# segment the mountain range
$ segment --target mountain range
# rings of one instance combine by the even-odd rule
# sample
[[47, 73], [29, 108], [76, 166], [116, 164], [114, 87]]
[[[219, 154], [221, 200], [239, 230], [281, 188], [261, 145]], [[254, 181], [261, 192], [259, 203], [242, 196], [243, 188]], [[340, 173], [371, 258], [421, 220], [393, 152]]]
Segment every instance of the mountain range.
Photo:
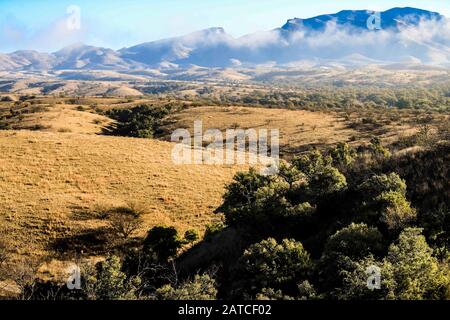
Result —
[[[250, 67], [260, 65], [297, 65], [305, 63], [323, 63], [347, 65], [400, 63], [405, 62], [450, 66], [450, 20], [436, 12], [406, 7], [408, 8], [395, 8], [378, 13], [366, 10], [345, 10], [334, 14], [322, 15], [307, 19], [294, 18], [287, 21], [281, 28], [247, 35], [239, 38], [235, 38], [226, 33], [223, 28], [211, 28], [178, 37], [145, 43], [119, 50], [76, 44], [53, 53], [44, 53], [31, 50], [19, 51], [7, 54], [0, 54], [0, 70], [15, 71], [95, 70], [138, 70], [153, 69], [168, 70], [189, 67], [193, 65], [204, 67]], [[369, 24], [377, 21], [374, 17], [379, 17], [377, 28], [370, 28]]]

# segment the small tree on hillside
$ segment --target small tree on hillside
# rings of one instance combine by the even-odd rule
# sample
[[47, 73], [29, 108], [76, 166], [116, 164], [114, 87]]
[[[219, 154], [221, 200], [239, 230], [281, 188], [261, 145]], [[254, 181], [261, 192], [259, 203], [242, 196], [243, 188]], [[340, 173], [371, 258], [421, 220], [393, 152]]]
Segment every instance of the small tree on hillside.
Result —
[[330, 155], [332, 158], [335, 165], [347, 166], [351, 165], [354, 161], [357, 155], [356, 151], [346, 143], [340, 142], [334, 148], [330, 150]]
[[132, 236], [141, 227], [143, 222], [142, 217], [142, 212], [137, 211], [132, 208], [128, 207], [117, 207], [119, 208], [114, 208], [106, 212], [106, 217], [108, 221], [109, 226], [115, 235], [124, 240], [125, 240]]
[[149, 230], [146, 237], [144, 241], [144, 252], [154, 252], [157, 256], [160, 261], [166, 261], [170, 258], [175, 256], [179, 248], [181, 248], [183, 241], [179, 238], [177, 230], [174, 227], [156, 226]]
[[374, 157], [383, 159], [384, 158], [389, 158], [391, 155], [390, 151], [383, 146], [381, 142], [381, 139], [377, 137], [373, 137], [370, 141], [369, 149], [372, 154]]

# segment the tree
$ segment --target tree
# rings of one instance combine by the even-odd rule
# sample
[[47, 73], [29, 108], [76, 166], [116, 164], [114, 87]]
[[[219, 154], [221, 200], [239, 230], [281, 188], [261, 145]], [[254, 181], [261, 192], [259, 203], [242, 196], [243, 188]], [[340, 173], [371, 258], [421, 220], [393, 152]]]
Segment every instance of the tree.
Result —
[[403, 229], [414, 221], [416, 217], [416, 211], [411, 208], [410, 204], [401, 193], [392, 191], [384, 192], [376, 199], [380, 202], [382, 207], [380, 221], [384, 223], [389, 230], [399, 230]]
[[375, 227], [369, 227], [365, 224], [352, 224], [338, 231], [327, 240], [319, 264], [319, 274], [323, 287], [327, 290], [333, 290], [342, 286], [342, 277], [343, 271], [349, 272], [355, 269], [357, 262], [370, 255], [380, 256], [383, 251], [383, 238], [380, 232]]
[[412, 300], [449, 298], [450, 280], [449, 273], [444, 271], [439, 265], [437, 260], [432, 255], [432, 250], [426, 242], [425, 237], [421, 234], [423, 229], [413, 228], [408, 228], [400, 234], [399, 238], [397, 243], [390, 246], [386, 262], [392, 266], [393, 270], [392, 275], [395, 281], [394, 295], [397, 299]]
[[194, 279], [190, 281], [187, 281], [176, 287], [169, 284], [157, 289], [155, 293], [155, 297], [160, 300], [216, 300], [217, 292], [215, 280], [208, 274], [204, 274], [202, 275], [195, 275]]
[[339, 170], [332, 166], [333, 160], [331, 156], [324, 157], [317, 149], [304, 155], [295, 158], [291, 164], [306, 177], [306, 188], [300, 188], [298, 193], [307, 195], [309, 200], [320, 198], [340, 191], [347, 187], [346, 177], [340, 173]]
[[152, 138], [159, 128], [161, 121], [170, 111], [170, 107], [163, 106], [163, 107], [148, 105], [140, 105], [130, 109], [114, 109], [108, 112], [108, 116], [118, 121], [117, 127], [113, 131], [114, 134], [141, 138]]
[[370, 141], [369, 149], [373, 156], [374, 156], [377, 158], [387, 158], [391, 156], [391, 154], [388, 149], [385, 148], [382, 144], [380, 138], [376, 137], [372, 137], [372, 138]]
[[[422, 230], [417, 228], [407, 228], [400, 235], [397, 242], [391, 245], [387, 255], [382, 262], [377, 262], [374, 258], [370, 256], [360, 261], [356, 269], [352, 272], [346, 273], [344, 281], [345, 285], [338, 297], [342, 299], [389, 299], [412, 300], [435, 299], [446, 299], [450, 298], [450, 274], [448, 268], [439, 264], [436, 258], [432, 256], [432, 250], [426, 242], [425, 237], [421, 234]], [[368, 276], [366, 272], [368, 267], [374, 265], [379, 268], [381, 277], [381, 286], [380, 290], [370, 290], [367, 285]]]
[[181, 248], [183, 241], [179, 238], [177, 230], [174, 227], [156, 226], [149, 230], [143, 244], [144, 244], [144, 252], [154, 252], [157, 256], [160, 261], [166, 261], [170, 258], [175, 256], [179, 248]]
[[418, 218], [420, 226], [424, 228], [424, 234], [425, 234], [429, 244], [433, 247], [434, 253], [440, 260], [444, 261], [450, 257], [450, 210], [447, 208], [442, 208], [442, 209], [429, 212], [423, 212]]
[[311, 198], [315, 198], [322, 197], [336, 193], [346, 188], [347, 184], [345, 176], [339, 172], [336, 168], [329, 166], [322, 168], [322, 171], [316, 173], [310, 176], [308, 188], [308, 193]]
[[119, 208], [114, 208], [106, 212], [106, 217], [111, 230], [112, 230], [113, 234], [124, 240], [128, 239], [131, 236], [141, 227], [143, 222], [142, 217], [142, 213], [133, 209], [129, 207], [117, 207]]
[[345, 177], [335, 168], [331, 165], [332, 161], [331, 157], [324, 157], [319, 151], [315, 150], [309, 153], [296, 158], [291, 166], [281, 162], [279, 174], [271, 176], [261, 176], [253, 168], [247, 173], [239, 173], [234, 177], [234, 182], [229, 185], [225, 194], [223, 204], [215, 211], [224, 213], [228, 226], [243, 226], [249, 228], [258, 225], [258, 230], [252, 229], [264, 236], [273, 235], [269, 233], [280, 226], [285, 225], [288, 220], [296, 219], [300, 221], [315, 211], [315, 204], [321, 200], [344, 190], [347, 185]]
[[358, 190], [364, 198], [365, 201], [373, 200], [384, 192], [392, 191], [397, 192], [405, 196], [407, 188], [406, 182], [396, 173], [389, 173], [391, 174], [374, 175], [368, 179], [358, 186]]
[[330, 156], [324, 157], [319, 150], [315, 149], [315, 150], [309, 152], [303, 155], [297, 157], [292, 161], [292, 165], [294, 166], [301, 172], [308, 176], [316, 174], [319, 172], [323, 171], [323, 169], [332, 165], [333, 160]]
[[282, 290], [288, 293], [296, 293], [296, 288], [292, 287], [298, 282], [306, 280], [313, 267], [313, 264], [308, 253], [303, 247], [301, 243], [294, 240], [285, 239], [279, 244], [273, 237], [252, 245], [245, 251], [239, 262], [242, 270], [242, 275], [246, 280], [248, 289], [250, 294], [256, 294], [265, 288], [271, 288], [277, 290]]
[[399, 177], [395, 172], [390, 174], [376, 175], [373, 176], [357, 187], [363, 203], [360, 214], [363, 215], [365, 214], [368, 222], [377, 223], [384, 226], [388, 230], [394, 233], [408, 226], [416, 217], [416, 211], [412, 208], [406, 198], [406, 191], [407, 187], [405, 181]]
[[270, 181], [270, 177], [258, 174], [255, 169], [251, 168], [247, 173], [240, 172], [235, 175], [232, 183], [227, 186], [222, 205], [215, 212], [222, 212], [225, 216], [226, 224], [231, 225], [236, 225], [244, 218], [252, 213], [252, 207], [255, 203], [257, 190], [262, 187], [267, 185]]
[[139, 282], [138, 278], [133, 279], [133, 282], [129, 281], [126, 275], [121, 271], [122, 265], [120, 259], [116, 256], [109, 256], [106, 260], [97, 264], [95, 270], [89, 270], [87, 267], [82, 274], [83, 276], [83, 283], [84, 289], [88, 294], [88, 299], [101, 300], [114, 300], [131, 299], [135, 298], [135, 287]]
[[346, 143], [340, 142], [334, 148], [330, 150], [330, 155], [332, 158], [335, 165], [347, 166], [351, 165], [354, 161], [357, 155], [356, 151]]
[[[355, 263], [354, 267], [350, 270], [343, 270], [341, 275], [343, 279], [342, 286], [333, 292], [333, 297], [342, 300], [391, 300], [395, 298], [392, 293], [392, 289], [395, 285], [392, 274], [393, 270], [391, 265], [378, 261], [371, 254], [363, 259]], [[376, 270], [380, 271], [380, 288], [368, 288], [368, 282], [370, 282], [370, 276], [376, 276], [371, 272], [367, 272]]]

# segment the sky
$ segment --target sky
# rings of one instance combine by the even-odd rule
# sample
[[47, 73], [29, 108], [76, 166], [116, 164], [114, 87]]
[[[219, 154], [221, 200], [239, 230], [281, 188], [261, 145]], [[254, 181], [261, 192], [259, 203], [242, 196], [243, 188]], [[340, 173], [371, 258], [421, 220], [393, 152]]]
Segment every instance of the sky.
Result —
[[447, 0], [411, 0], [407, 1], [381, 0], [366, 1], [362, 0], [256, 0], [58, 0], [0, 0], [0, 52], [8, 53], [17, 50], [31, 49], [48, 52], [53, 52], [71, 44], [80, 43], [117, 49], [142, 43], [185, 34], [210, 27], [223, 27], [227, 33], [235, 37], [256, 32], [280, 27], [290, 18], [307, 18], [321, 14], [334, 13], [344, 9], [366, 9], [380, 11], [395, 7], [415, 7], [439, 12], [450, 18], [450, 6]]

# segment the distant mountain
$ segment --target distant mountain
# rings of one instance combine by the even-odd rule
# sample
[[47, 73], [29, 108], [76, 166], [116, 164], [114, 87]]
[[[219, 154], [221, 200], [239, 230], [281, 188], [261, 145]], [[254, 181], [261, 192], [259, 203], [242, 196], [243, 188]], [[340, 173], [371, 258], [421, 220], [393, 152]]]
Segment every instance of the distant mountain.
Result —
[[47, 53], [43, 53], [31, 50], [23, 50], [21, 51], [17, 51], [9, 55], [10, 58], [17, 63], [23, 68], [27, 70], [47, 70], [51, 69], [55, 66], [56, 60], [54, 56]]
[[20, 62], [18, 61], [17, 61], [10, 56], [12, 55], [1, 54], [0, 52], [0, 70], [14, 70], [23, 67], [23, 65], [18, 63]]
[[128, 69], [139, 64], [125, 61], [121, 56], [120, 53], [110, 49], [79, 44], [76, 44], [65, 48], [53, 54], [56, 59], [55, 69]]
[[[324, 31], [329, 23], [334, 23], [338, 26], [341, 26], [361, 31], [367, 30], [367, 21], [374, 13], [373, 11], [365, 10], [344, 10], [334, 14], [322, 15], [307, 19], [302, 19], [296, 18], [288, 20], [286, 24], [281, 29], [285, 31]], [[445, 17], [436, 12], [432, 12], [420, 9], [407, 7], [405, 8], [394, 8], [380, 13], [380, 25], [381, 29], [394, 29], [399, 30], [402, 26], [409, 25], [418, 25], [421, 20], [440, 20]]]
[[[226, 34], [223, 28], [210, 28], [208, 29], [192, 33], [184, 36], [168, 39], [141, 44], [133, 47], [120, 50], [119, 52], [122, 57], [126, 59], [139, 62], [148, 65], [157, 66], [169, 62], [174, 62], [174, 63], [186, 61], [190, 64], [196, 64], [204, 66], [212, 66], [221, 63], [221, 56], [224, 56], [224, 53], [220, 53], [220, 49], [228, 51], [228, 46], [235, 40], [230, 35]], [[207, 52], [215, 51], [215, 57], [208, 56]]]
[[77, 44], [51, 54], [32, 51], [19, 51], [9, 54], [0, 54], [0, 70], [138, 70], [153, 69], [166, 70], [191, 67], [193, 65], [204, 67], [250, 67], [261, 64], [284, 65], [300, 65], [305, 62], [321, 64], [325, 63], [345, 66], [370, 64], [409, 63], [419, 63], [446, 65], [450, 65], [450, 21], [439, 13], [413, 8], [406, 8], [395, 8], [379, 13], [379, 28], [368, 28], [368, 21], [374, 13], [366, 10], [345, 10], [334, 14], [322, 15], [307, 19], [294, 18], [289, 20], [281, 28], [235, 38], [227, 34], [223, 28], [211, 28], [178, 37], [145, 43], [116, 51], [111, 49]]

